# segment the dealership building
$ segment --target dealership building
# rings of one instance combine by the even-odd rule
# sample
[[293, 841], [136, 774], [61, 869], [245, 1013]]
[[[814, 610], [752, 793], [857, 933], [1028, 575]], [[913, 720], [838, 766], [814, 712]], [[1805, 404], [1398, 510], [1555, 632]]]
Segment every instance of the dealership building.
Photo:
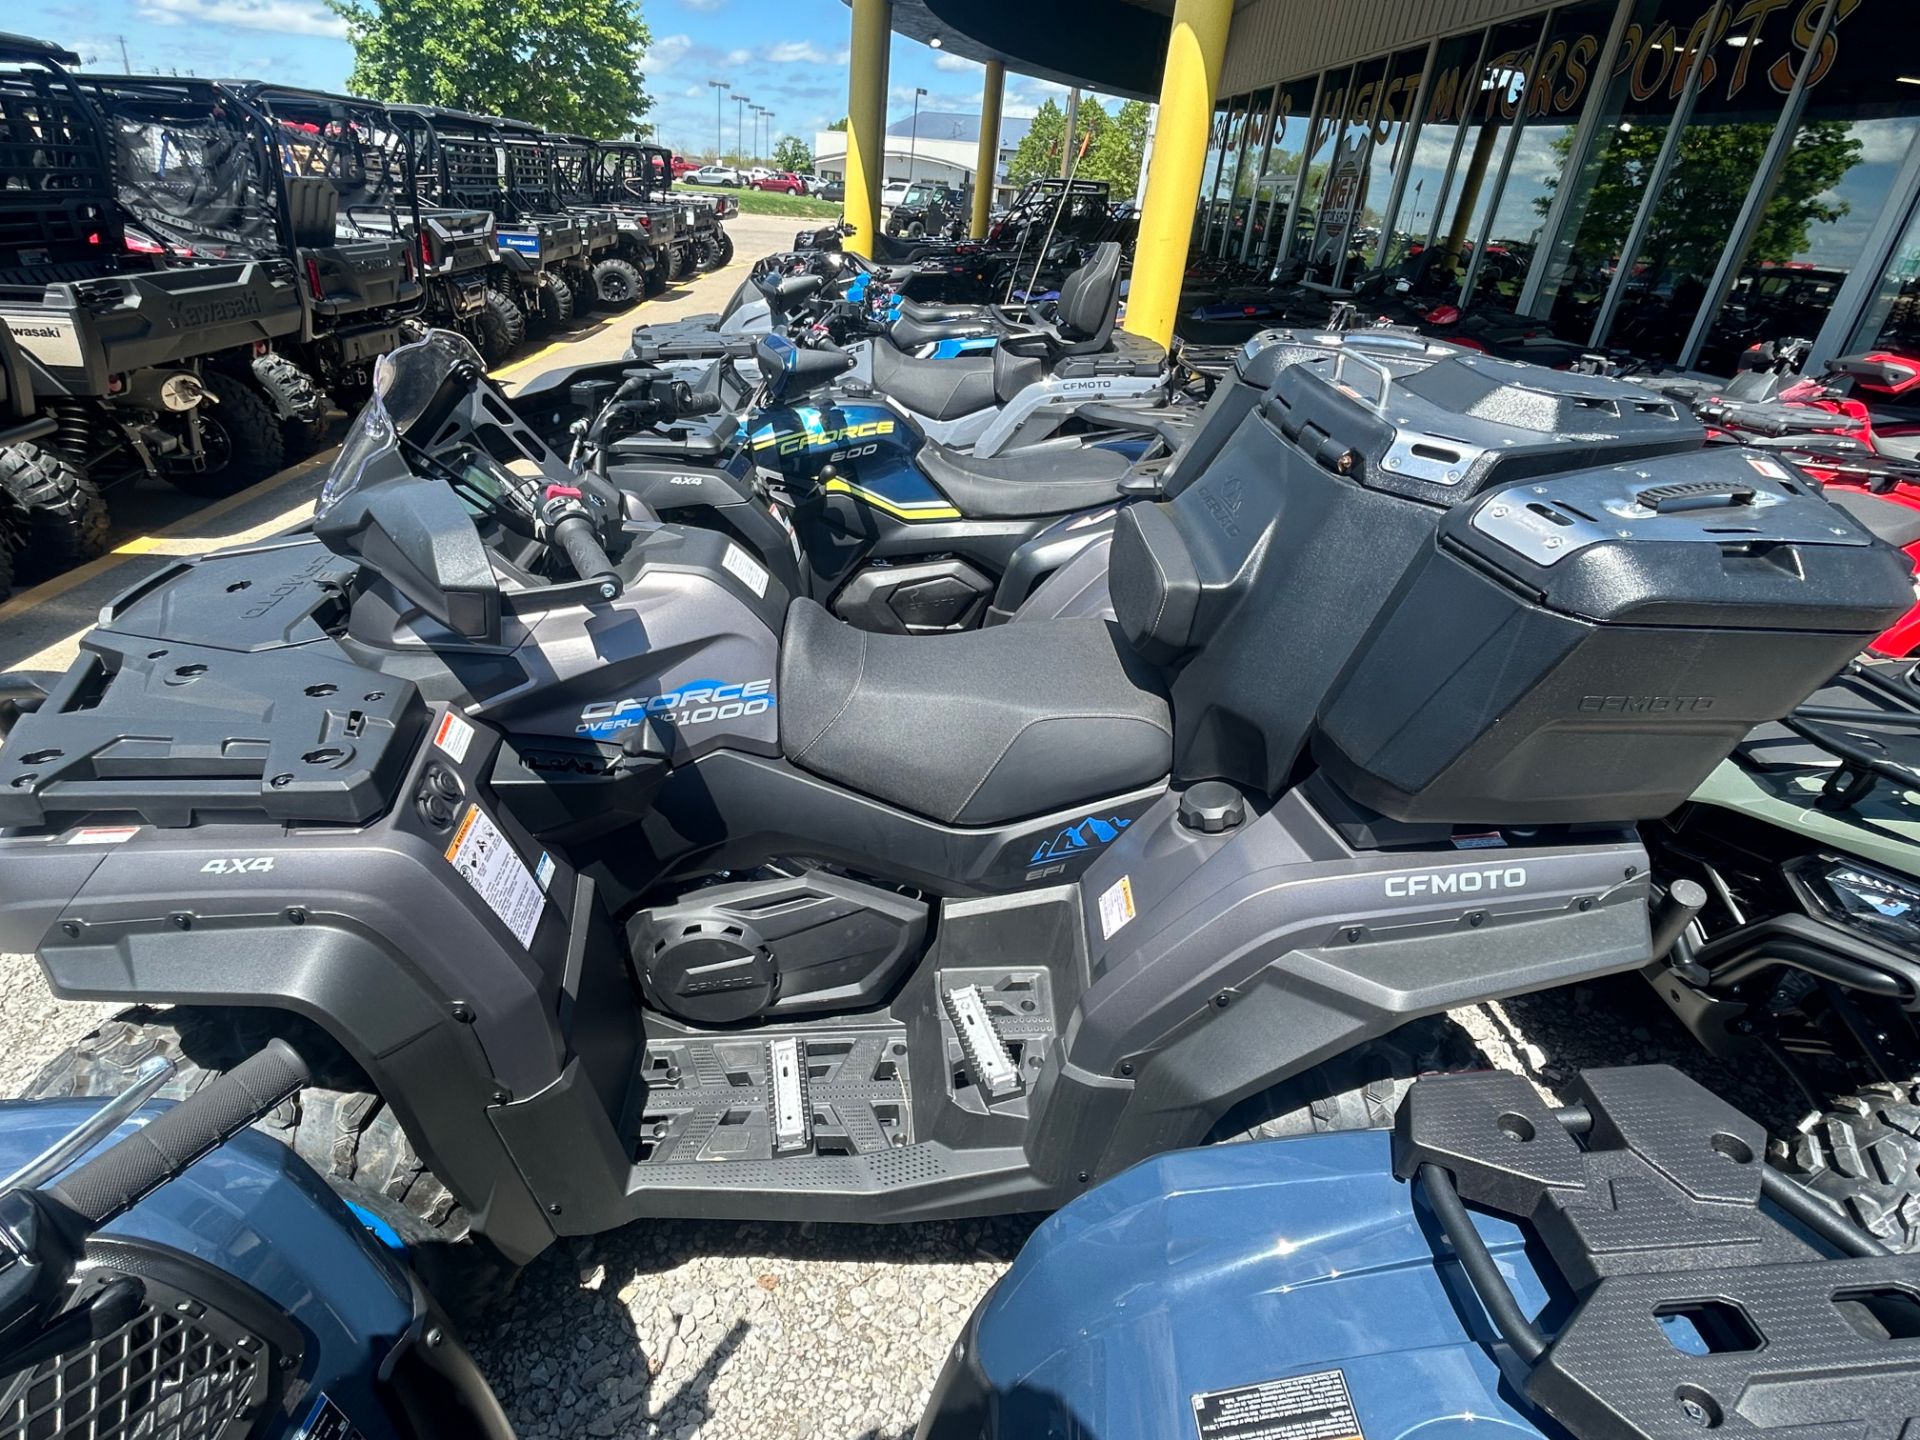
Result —
[[1170, 324], [1185, 268], [1202, 255], [1344, 284], [1385, 266], [1438, 300], [1514, 308], [1559, 336], [1725, 374], [1748, 344], [1795, 334], [1815, 341], [1815, 362], [1854, 350], [1920, 344], [1914, 306], [1920, 290], [1920, 5], [1914, 0], [1573, 0], [1059, 0], [1041, 7], [1012, 0], [853, 0], [856, 103], [877, 25], [988, 63], [991, 97], [1005, 68], [1160, 102], [1133, 290], [1149, 330]]

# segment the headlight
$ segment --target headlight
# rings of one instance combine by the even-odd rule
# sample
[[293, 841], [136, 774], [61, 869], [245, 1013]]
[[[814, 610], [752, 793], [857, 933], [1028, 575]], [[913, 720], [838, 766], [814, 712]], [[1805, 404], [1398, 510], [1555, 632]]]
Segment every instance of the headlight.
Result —
[[1920, 949], [1920, 880], [1896, 874], [1865, 864], [1828, 855], [1805, 857], [1786, 866], [1789, 878], [1815, 911], [1844, 926], [1869, 933], [1884, 942], [1901, 948]]

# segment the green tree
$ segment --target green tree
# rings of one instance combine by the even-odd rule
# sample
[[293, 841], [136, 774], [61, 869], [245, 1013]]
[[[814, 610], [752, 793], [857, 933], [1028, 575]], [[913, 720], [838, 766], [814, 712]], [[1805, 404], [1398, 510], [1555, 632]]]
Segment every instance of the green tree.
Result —
[[828, 131], [837, 132], [846, 132], [849, 127], [849, 120], [845, 116], [832, 122], [826, 127]]
[[1128, 100], [1109, 118], [1097, 104], [1083, 102], [1081, 112], [1084, 117], [1091, 110], [1104, 117], [1095, 124], [1093, 143], [1076, 171], [1081, 177], [1108, 182], [1116, 196], [1131, 196], [1137, 185], [1150, 126], [1151, 109], [1145, 101]]
[[[1654, 209], [1639, 263], [1656, 284], [1691, 276], [1703, 281], [1712, 275], [1727, 244], [1729, 227], [1762, 163], [1773, 127], [1770, 123], [1703, 123], [1692, 124], [1680, 139], [1674, 166]], [[1787, 262], [1808, 251], [1814, 226], [1844, 219], [1851, 207], [1831, 193], [1864, 153], [1847, 120], [1815, 120], [1803, 125], [1788, 154], [1744, 265]], [[1595, 271], [1615, 260], [1625, 242], [1667, 133], [1664, 126], [1650, 125], [1615, 131], [1588, 172], [1589, 192], [1577, 218], [1573, 265]], [[1541, 216], [1549, 213], [1559, 177], [1533, 203]], [[1552, 143], [1563, 163], [1570, 151], [1574, 134], [1570, 129]]]
[[627, 135], [651, 106], [638, 65], [650, 39], [638, 0], [327, 0], [346, 23], [356, 55], [349, 88], [376, 99], [441, 105], [522, 119], [560, 130], [605, 138]]
[[799, 137], [787, 135], [781, 137], [775, 145], [773, 155], [773, 165], [775, 169], [809, 173], [813, 166], [813, 156], [810, 146]]
[[1034, 116], [1027, 132], [1020, 141], [1008, 166], [1008, 181], [1017, 186], [1033, 179], [1059, 175], [1061, 166], [1061, 153], [1065, 132], [1065, 113], [1061, 106], [1049, 98]]

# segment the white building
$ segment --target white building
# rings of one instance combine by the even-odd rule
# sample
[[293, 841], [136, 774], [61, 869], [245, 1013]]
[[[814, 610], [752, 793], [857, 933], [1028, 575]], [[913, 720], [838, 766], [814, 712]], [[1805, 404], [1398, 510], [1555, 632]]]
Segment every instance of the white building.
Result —
[[[893, 123], [886, 132], [883, 175], [886, 182], [920, 180], [943, 182], [959, 190], [971, 187], [977, 152], [980, 116], [922, 110], [916, 126], [912, 115]], [[847, 138], [845, 131], [820, 131], [814, 141], [814, 172], [829, 178], [844, 179]], [[1012, 190], [1004, 178], [1014, 152], [1030, 125], [1029, 119], [1008, 117], [1002, 119], [997, 173], [994, 178], [997, 201], [1011, 198]]]

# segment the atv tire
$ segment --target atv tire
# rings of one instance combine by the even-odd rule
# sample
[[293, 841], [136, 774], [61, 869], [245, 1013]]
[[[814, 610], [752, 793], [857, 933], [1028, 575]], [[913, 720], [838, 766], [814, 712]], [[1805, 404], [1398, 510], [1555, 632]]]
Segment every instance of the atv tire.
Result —
[[304, 458], [318, 449], [325, 436], [330, 423], [328, 399], [313, 376], [287, 357], [271, 352], [254, 362], [254, 375], [273, 403], [282, 430], [284, 455], [288, 461]]
[[1836, 1206], [1854, 1222], [1900, 1253], [1920, 1250], [1920, 1083], [1870, 1085], [1857, 1094], [1837, 1101], [1826, 1112], [1809, 1115], [1786, 1140], [1774, 1142], [1774, 1163]]
[[199, 425], [207, 462], [205, 468], [171, 466], [164, 472], [168, 481], [185, 493], [213, 499], [234, 494], [275, 474], [285, 465], [286, 448], [279, 418], [253, 385], [223, 371], [211, 370], [202, 377], [212, 403], [202, 402], [191, 422]]
[[498, 365], [508, 358], [524, 344], [526, 337], [526, 316], [511, 298], [497, 289], [488, 286], [483, 306], [476, 317], [483, 357], [489, 366]]
[[722, 268], [731, 263], [735, 253], [734, 241], [726, 231], [720, 229], [715, 240], [716, 268]]
[[0, 485], [15, 507], [5, 519], [25, 526], [20, 534], [8, 536], [19, 553], [21, 573], [50, 575], [106, 553], [110, 521], [108, 506], [98, 485], [77, 465], [59, 453], [27, 442], [0, 449]]
[[1486, 1062], [1465, 1032], [1442, 1014], [1416, 1020], [1309, 1069], [1236, 1105], [1216, 1126], [1209, 1139], [1218, 1144], [1291, 1137], [1317, 1133], [1388, 1128], [1407, 1089], [1422, 1075], [1487, 1068]]
[[5, 490], [0, 490], [0, 601], [7, 599], [13, 591], [16, 573], [17, 556], [25, 542], [27, 523], [24, 512]]
[[686, 273], [688, 266], [688, 259], [681, 245], [673, 245], [667, 251], [663, 261], [666, 284], [676, 284]]
[[434, 1297], [459, 1321], [475, 1318], [510, 1292], [518, 1271], [483, 1240], [471, 1236], [467, 1212], [421, 1159], [393, 1111], [373, 1092], [364, 1073], [323, 1030], [301, 1017], [277, 1011], [180, 1007], [165, 1011], [142, 1006], [121, 1012], [50, 1062], [25, 1089], [25, 1099], [113, 1095], [129, 1087], [141, 1062], [154, 1054], [173, 1060], [176, 1068], [159, 1095], [183, 1100], [278, 1036], [291, 1042], [313, 1069], [314, 1082], [254, 1124], [254, 1128], [287, 1145], [311, 1165], [342, 1198], [383, 1220], [407, 1243]]
[[625, 309], [640, 299], [645, 291], [645, 282], [639, 270], [628, 261], [618, 258], [601, 260], [594, 268], [593, 275], [594, 286], [599, 304], [612, 309]]
[[555, 272], [539, 292], [539, 302], [542, 322], [547, 329], [559, 329], [572, 323], [576, 313], [576, 299], [571, 283], [566, 277]]

